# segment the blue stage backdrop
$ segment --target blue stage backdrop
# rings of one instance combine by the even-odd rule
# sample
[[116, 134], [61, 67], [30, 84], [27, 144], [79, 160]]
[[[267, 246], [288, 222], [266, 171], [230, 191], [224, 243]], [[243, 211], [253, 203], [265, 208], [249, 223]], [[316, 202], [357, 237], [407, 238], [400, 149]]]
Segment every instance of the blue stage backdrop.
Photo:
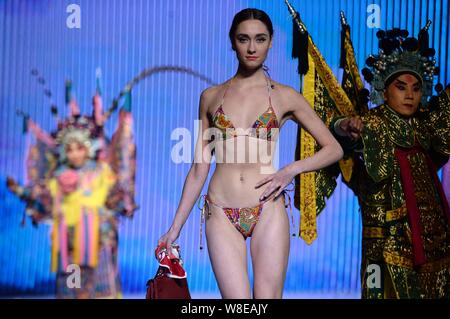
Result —
[[[23, 182], [26, 139], [22, 132], [22, 121], [16, 114], [16, 108], [25, 111], [47, 131], [55, 127], [43, 89], [29, 73], [35, 67], [45, 78], [62, 115], [68, 114], [64, 107], [64, 80], [70, 78], [73, 82], [74, 92], [83, 112], [90, 112], [92, 95], [95, 89], [95, 69], [102, 68], [103, 101], [108, 106], [127, 81], [146, 67], [161, 65], [185, 66], [203, 74], [219, 84], [233, 75], [237, 64], [228, 39], [228, 31], [234, 14], [245, 7], [255, 7], [266, 11], [273, 20], [275, 30], [273, 47], [267, 61], [273, 79], [297, 88], [301, 85], [296, 70], [297, 63], [291, 59], [292, 37], [292, 22], [283, 1], [241, 0], [212, 1], [208, 0], [83, 0], [0, 0], [0, 292], [1, 296], [52, 295], [54, 291], [54, 275], [50, 273], [50, 225], [20, 227], [24, 205], [5, 188], [6, 176], [12, 176]], [[191, 134], [189, 141], [193, 150], [199, 95], [207, 87], [206, 83], [187, 74], [158, 74], [138, 84], [133, 91], [134, 130], [138, 148], [136, 198], [140, 208], [133, 219], [121, 222], [119, 262], [125, 296], [144, 297], [146, 281], [154, 275], [157, 267], [154, 251], [158, 239], [169, 226], [178, 204], [189, 163], [175, 163], [171, 156], [172, 148], [179, 141], [171, 137], [175, 128], [186, 128]], [[339, 78], [340, 25], [339, 11], [344, 10], [351, 28], [358, 64], [361, 69], [368, 54], [376, 51], [378, 27], [367, 23], [367, 19], [379, 9], [381, 28], [405, 27], [416, 36], [428, 18], [434, 21], [430, 30], [431, 45], [439, 52], [440, 82], [447, 83], [450, 77], [448, 62], [449, 5], [447, 0], [332, 0], [292, 0], [329, 65]], [[318, 220], [318, 238], [310, 247], [297, 238], [293, 238], [285, 287], [285, 297], [358, 297], [360, 288], [359, 277], [361, 223], [357, 201], [350, 191], [340, 183]], [[179, 239], [193, 297], [220, 297], [207, 252], [199, 250], [199, 232], [200, 212], [195, 206]], [[293, 122], [284, 125], [279, 144], [279, 166], [285, 165], [294, 159], [297, 126]], [[71, 29], [71, 7], [75, 3], [79, 10], [80, 26]], [[109, 121], [108, 132], [112, 134], [118, 114]], [[299, 224], [298, 211], [294, 210], [296, 228]]]

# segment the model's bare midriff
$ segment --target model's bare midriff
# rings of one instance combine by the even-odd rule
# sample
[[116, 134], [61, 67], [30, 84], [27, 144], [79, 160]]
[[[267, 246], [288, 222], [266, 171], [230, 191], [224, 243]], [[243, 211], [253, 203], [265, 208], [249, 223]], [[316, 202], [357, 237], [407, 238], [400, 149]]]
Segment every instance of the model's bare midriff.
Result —
[[260, 202], [259, 199], [267, 186], [267, 184], [257, 188], [254, 186], [260, 181], [269, 175], [276, 172], [273, 163], [276, 142], [247, 136], [240, 136], [216, 142], [215, 147], [216, 167], [208, 187], [208, 195], [218, 205], [229, 207], [244, 207], [255, 206]]

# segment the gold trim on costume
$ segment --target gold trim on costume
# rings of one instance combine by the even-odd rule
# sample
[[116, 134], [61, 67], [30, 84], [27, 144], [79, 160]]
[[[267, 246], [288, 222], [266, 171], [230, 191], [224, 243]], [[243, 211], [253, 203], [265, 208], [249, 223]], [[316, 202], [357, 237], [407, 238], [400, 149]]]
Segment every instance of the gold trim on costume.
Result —
[[363, 238], [385, 238], [385, 229], [381, 227], [363, 227]]
[[[448, 267], [450, 264], [450, 255], [447, 256], [436, 261], [429, 262], [425, 264], [420, 266], [416, 269], [415, 269], [417, 273], [421, 273], [436, 272], [441, 270], [445, 267]], [[386, 263], [393, 265], [410, 269], [414, 269], [413, 259], [390, 253], [385, 251], [383, 254]]]
[[[301, 216], [300, 223], [300, 237], [303, 238], [308, 245], [312, 243], [317, 237], [316, 217], [317, 213], [316, 200], [316, 172], [309, 172], [300, 174], [300, 212]], [[315, 90], [315, 78], [316, 74], [314, 61], [309, 56], [309, 70], [305, 77], [303, 95], [313, 109], [314, 108]], [[300, 159], [304, 159], [313, 156], [315, 152], [315, 140], [310, 134], [303, 129], [301, 129]]]
[[386, 263], [391, 264], [397, 266], [404, 267], [409, 269], [413, 269], [413, 260], [409, 258], [408, 258], [398, 255], [388, 252], [384, 251], [383, 254], [384, 259]]
[[397, 220], [407, 215], [407, 210], [406, 206], [403, 206], [393, 210], [388, 210], [386, 213], [386, 221], [388, 222], [392, 221]]

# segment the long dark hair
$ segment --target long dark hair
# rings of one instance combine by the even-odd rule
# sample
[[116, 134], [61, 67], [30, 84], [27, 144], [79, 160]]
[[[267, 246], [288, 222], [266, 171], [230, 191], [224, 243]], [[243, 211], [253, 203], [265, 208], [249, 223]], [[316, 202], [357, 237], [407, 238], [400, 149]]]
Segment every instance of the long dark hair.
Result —
[[229, 37], [234, 51], [234, 38], [238, 25], [242, 22], [248, 20], [258, 20], [265, 24], [268, 30], [271, 38], [273, 35], [273, 27], [272, 22], [269, 16], [263, 11], [258, 9], [252, 8], [248, 8], [242, 10], [235, 15], [233, 19], [232, 24], [229, 31]]

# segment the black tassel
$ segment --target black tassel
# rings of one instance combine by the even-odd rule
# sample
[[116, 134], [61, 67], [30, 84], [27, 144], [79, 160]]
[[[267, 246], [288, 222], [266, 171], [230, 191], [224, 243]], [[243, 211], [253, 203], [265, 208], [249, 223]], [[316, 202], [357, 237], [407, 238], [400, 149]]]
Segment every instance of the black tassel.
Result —
[[341, 33], [341, 37], [340, 64], [340, 68], [345, 68], [346, 64], [346, 53], [347, 53], [345, 49], [345, 38], [347, 30], [350, 32], [350, 27], [347, 25], [342, 25]]
[[[308, 39], [309, 37], [308, 32], [300, 32], [299, 28], [295, 20], [293, 20], [293, 40], [292, 57], [298, 59], [298, 66], [297, 71], [300, 75], [304, 75], [309, 71], [308, 62]], [[297, 14], [298, 17], [298, 11]]]
[[429, 48], [429, 35], [427, 31], [424, 31], [424, 29], [420, 29], [422, 30], [419, 33], [418, 39], [419, 44], [419, 48], [422, 53]]
[[292, 55], [292, 59], [299, 58], [300, 50], [300, 42], [299, 44], [300, 32], [298, 26], [294, 18], [293, 21], [293, 38]]
[[421, 29], [418, 35], [418, 39], [419, 47], [420, 52], [423, 53], [429, 48], [429, 38], [428, 29], [431, 24], [431, 21], [429, 20], [424, 28]]
[[304, 75], [308, 72], [309, 68], [308, 61], [308, 41], [309, 35], [307, 31], [303, 32], [305, 33], [300, 33], [300, 47], [299, 66], [298, 73], [302, 75]]

